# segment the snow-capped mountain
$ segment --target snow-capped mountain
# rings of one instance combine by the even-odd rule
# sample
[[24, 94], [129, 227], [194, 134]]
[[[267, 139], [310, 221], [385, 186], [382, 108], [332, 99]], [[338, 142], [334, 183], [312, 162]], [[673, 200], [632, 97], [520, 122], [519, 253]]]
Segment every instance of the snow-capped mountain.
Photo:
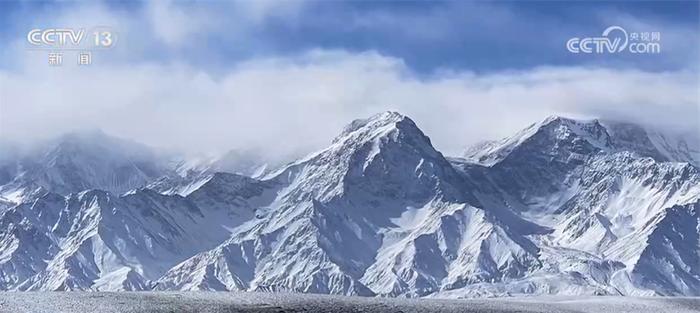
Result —
[[[700, 295], [700, 174], [695, 144], [629, 123], [550, 117], [502, 140], [476, 145], [460, 158], [445, 158], [411, 119], [398, 113], [387, 112], [350, 123], [326, 148], [277, 169], [244, 176], [220, 171], [240, 172], [264, 163], [234, 155], [217, 162], [181, 162], [176, 166], [159, 167], [164, 163], [129, 151], [111, 140], [90, 140], [98, 146], [69, 150], [74, 161], [53, 162], [68, 148], [47, 148], [28, 171], [24, 160], [1, 167], [3, 195], [14, 195], [0, 205], [0, 290], [238, 290], [289, 291], [371, 296], [440, 297], [500, 296], [526, 294]], [[11, 193], [24, 187], [21, 197]]]
[[[538, 123], [533, 124], [513, 136], [499, 140], [489, 141], [484, 141], [467, 148], [463, 154], [463, 158], [473, 163], [489, 166], [496, 163], [527, 141], [542, 140], [549, 140], [547, 147], [554, 150], [565, 149], [570, 152], [579, 153], [585, 150], [576, 151], [575, 149], [585, 149], [584, 145], [590, 145], [595, 149], [607, 152], [625, 151], [634, 152], [642, 156], [651, 157], [658, 161], [687, 162], [698, 166], [700, 162], [700, 139], [695, 136], [671, 136], [657, 130], [626, 122], [590, 120], [577, 120], [556, 116], [551, 116]], [[544, 135], [549, 135], [553, 138], [544, 139]], [[571, 143], [571, 147], [563, 146]], [[567, 141], [567, 137], [572, 139]]]
[[118, 194], [143, 186], [148, 182], [165, 174], [166, 170], [149, 148], [136, 143], [108, 136], [100, 131], [71, 133], [49, 141], [37, 148], [8, 155], [0, 159], [0, 197], [16, 203], [32, 199], [46, 191], [54, 192], [64, 195], [89, 189], [99, 189]]
[[[655, 274], [638, 270], [639, 265], [652, 255], [645, 251], [660, 249], [650, 237], [664, 220], [675, 218], [669, 215], [670, 209], [677, 205], [689, 205], [700, 200], [700, 175], [696, 166], [686, 162], [670, 162], [668, 154], [660, 151], [641, 127], [629, 124], [604, 124], [597, 121], [578, 121], [557, 117], [551, 117], [511, 137], [490, 146], [489, 152], [481, 155], [474, 154], [469, 158], [480, 164], [458, 159], [453, 160], [453, 164], [467, 175], [488, 182], [508, 198], [521, 216], [540, 225], [552, 228], [553, 233], [533, 238], [545, 252], [540, 257], [556, 262], [569, 257], [561, 255], [564, 251], [593, 256], [584, 258], [588, 263], [586, 271], [576, 270], [576, 275], [583, 274], [586, 279], [564, 290], [534, 292], [539, 293], [580, 293], [579, 287], [593, 281], [597, 293], [646, 295], [653, 294], [676, 295], [698, 295], [698, 289], [679, 287], [686, 285], [698, 285], [697, 265], [687, 264], [689, 255], [697, 256], [700, 252], [697, 247], [688, 251], [679, 248], [683, 243], [664, 243], [664, 251], [680, 259], [674, 260], [679, 266]], [[562, 284], [541, 277], [545, 273], [533, 273], [531, 279], [526, 279], [527, 288], [542, 289], [562, 288]], [[514, 291], [506, 287], [482, 286], [479, 291], [486, 289], [494, 293]], [[610, 262], [603, 268], [589, 268], [595, 262]], [[585, 272], [596, 273], [586, 278]], [[521, 289], [515, 288], [516, 293], [524, 293]], [[572, 280], [558, 278], [561, 282]]]
[[4, 230], [0, 237], [3, 252], [0, 261], [3, 275], [0, 288], [7, 290], [150, 290], [149, 282], [158, 278], [171, 267], [203, 249], [211, 248], [227, 238], [234, 227], [252, 218], [256, 209], [245, 201], [262, 194], [262, 186], [252, 179], [232, 174], [218, 173], [187, 197], [163, 195], [148, 189], [140, 189], [118, 196], [99, 190], [89, 190], [64, 196], [49, 192], [33, 201], [21, 204], [3, 212], [0, 218]]
[[[484, 280], [490, 275], [519, 276], [529, 267], [536, 267], [537, 248], [519, 233], [510, 234], [506, 227], [515, 228], [526, 234], [537, 228], [513, 216], [501, 221], [497, 215], [485, 212], [469, 186], [410, 119], [395, 113], [385, 113], [366, 120], [358, 120], [349, 125], [330, 147], [268, 175], [264, 180], [276, 184], [275, 196], [263, 206], [263, 216], [246, 224], [231, 238], [215, 249], [201, 253], [174, 268], [158, 281], [159, 288], [185, 290], [279, 290], [366, 295], [425, 295], [440, 289], [442, 279], [462, 280], [467, 275]], [[448, 277], [451, 267], [456, 267], [453, 277]], [[491, 262], [485, 268], [480, 262]]]

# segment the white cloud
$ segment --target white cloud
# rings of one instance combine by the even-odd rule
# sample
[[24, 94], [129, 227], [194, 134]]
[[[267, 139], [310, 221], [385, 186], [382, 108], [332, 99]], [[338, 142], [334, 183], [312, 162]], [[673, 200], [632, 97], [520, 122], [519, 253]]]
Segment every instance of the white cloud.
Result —
[[413, 76], [401, 60], [369, 52], [356, 54], [339, 51], [313, 51], [297, 57], [259, 59], [244, 63], [222, 76], [215, 78], [202, 71], [181, 65], [136, 65], [128, 67], [95, 66], [88, 70], [76, 67], [54, 68], [32, 67], [19, 72], [0, 72], [0, 135], [7, 138], [32, 139], [55, 135], [72, 129], [100, 127], [107, 132], [157, 146], [173, 147], [191, 151], [223, 151], [233, 148], [258, 148], [275, 155], [294, 154], [325, 146], [348, 121], [386, 110], [396, 110], [411, 116], [441, 150], [452, 153], [477, 140], [505, 136], [550, 114], [625, 119], [686, 131], [697, 131], [699, 116], [697, 78], [692, 72], [653, 73], [633, 70], [569, 67], [538, 68], [526, 71], [485, 74], [458, 72], [426, 79]]
[[[402, 60], [370, 51], [362, 53], [316, 50], [301, 55], [273, 58], [254, 58], [231, 69], [219, 69], [214, 77], [207, 71], [189, 66], [177, 59], [153, 64], [131, 56], [149, 56], [155, 38], [175, 48], [183, 48], [204, 31], [224, 31], [236, 38], [250, 36], [248, 31], [270, 18], [293, 20], [302, 8], [302, 2], [290, 1], [281, 6], [266, 2], [245, 2], [231, 4], [211, 3], [199, 7], [175, 6], [168, 2], [152, 3], [142, 11], [132, 12], [108, 10], [101, 5], [86, 5], [59, 15], [37, 16], [43, 23], [76, 27], [107, 24], [123, 32], [126, 38], [108, 55], [115, 58], [112, 63], [98, 61], [106, 55], [95, 54], [96, 64], [88, 68], [70, 66], [51, 68], [46, 66], [45, 54], [28, 54], [21, 42], [8, 43], [1, 55], [13, 60], [14, 69], [0, 72], [0, 139], [34, 140], [81, 128], [101, 128], [107, 132], [153, 145], [198, 152], [221, 152], [233, 148], [257, 148], [276, 155], [298, 154], [323, 146], [349, 121], [386, 110], [397, 110], [412, 117], [442, 151], [453, 154], [474, 141], [505, 136], [550, 114], [625, 119], [698, 134], [700, 94], [696, 69], [668, 72], [579, 67], [548, 67], [483, 74], [455, 70], [426, 77], [415, 76]], [[370, 17], [370, 24], [401, 24], [382, 15]], [[412, 35], [432, 38], [429, 29]], [[506, 11], [498, 20], [510, 20]], [[433, 17], [420, 25], [433, 24]], [[354, 24], [349, 27], [370, 27]]]
[[185, 13], [183, 8], [173, 5], [168, 1], [155, 1], [149, 3], [148, 9], [149, 19], [152, 25], [155, 35], [165, 43], [171, 46], [176, 46], [180, 45], [189, 37], [198, 32], [203, 30], [205, 24], [203, 19], [194, 17], [190, 14]]
[[230, 41], [248, 39], [252, 32], [270, 19], [279, 19], [292, 20], [297, 17], [305, 2], [301, 1], [273, 1], [269, 0], [220, 2], [200, 3], [196, 5], [167, 0], [149, 2], [144, 11], [144, 20], [148, 21], [155, 38], [167, 44], [169, 48], [179, 48], [184, 46], [200, 44], [198, 36], [204, 36], [208, 33], [223, 33]]

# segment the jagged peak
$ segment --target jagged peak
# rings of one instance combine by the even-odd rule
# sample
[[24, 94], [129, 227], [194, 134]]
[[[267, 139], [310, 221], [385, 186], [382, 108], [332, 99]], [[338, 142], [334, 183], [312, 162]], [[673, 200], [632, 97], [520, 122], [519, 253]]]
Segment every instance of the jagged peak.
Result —
[[549, 115], [539, 122], [539, 125], [547, 125], [556, 122], [571, 122], [574, 120], [560, 115]]
[[[679, 134], [667, 133], [652, 126], [637, 122], [617, 119], [574, 119], [558, 116], [551, 116], [542, 121], [541, 125], [557, 125], [553, 128], [557, 128], [562, 125], [597, 148], [611, 153], [616, 152], [627, 151], [638, 157], [648, 157], [659, 162], [687, 162], [698, 166], [696, 152], [685, 142], [686, 136]], [[546, 130], [549, 126], [542, 126]]]
[[644, 125], [628, 121], [601, 119], [584, 119], [572, 118], [559, 115], [550, 115], [539, 122], [532, 124], [514, 135], [500, 140], [481, 142], [465, 149], [463, 156], [470, 162], [488, 166], [498, 163], [517, 149], [532, 143], [536, 144], [534, 151], [561, 151], [563, 141], [568, 142], [567, 147], [577, 142], [588, 146], [587, 148], [580, 146], [570, 152], [585, 154], [600, 151], [611, 153], [626, 151], [631, 152], [637, 156], [648, 157], [660, 162], [687, 162], [693, 164], [697, 164], [695, 153], [682, 139], [666, 136]]
[[587, 131], [604, 131], [605, 127], [604, 126], [599, 119], [587, 119], [575, 118], [567, 117], [559, 115], [551, 115], [534, 125], [539, 129], [545, 129], [552, 126], [558, 127], [559, 126], [563, 126], [568, 128], [574, 131], [579, 131], [579, 135], [583, 135], [580, 130]]
[[589, 119], [575, 118], [557, 114], [553, 114], [544, 118], [540, 123], [541, 125], [549, 124], [553, 122], [557, 122], [573, 124], [591, 124], [598, 123], [599, 119], [595, 118], [593, 119]]
[[[403, 181], [414, 181], [406, 177], [421, 176], [420, 184], [446, 184], [445, 189], [455, 188], [449, 186], [461, 184], [461, 179], [442, 154], [433, 147], [431, 141], [410, 118], [395, 112], [384, 112], [367, 118], [353, 121], [343, 131], [328, 147], [284, 167], [262, 178], [263, 181], [273, 180], [278, 183], [288, 184], [295, 180], [300, 179], [305, 181], [301, 188], [304, 192], [326, 200], [341, 194], [345, 194], [349, 187], [364, 184], [377, 183], [376, 190], [384, 190], [383, 183], [393, 179], [397, 186]], [[316, 184], [321, 180], [324, 184]], [[433, 190], [443, 189], [435, 187]]]
[[365, 125], [371, 123], [380, 123], [385, 124], [396, 123], [409, 118], [404, 115], [395, 111], [385, 111], [373, 115], [367, 118], [361, 119], [357, 119], [350, 123], [350, 125], [359, 125], [357, 124]]
[[396, 128], [403, 127], [418, 129], [414, 122], [409, 118], [397, 112], [391, 111], [385, 111], [364, 119], [357, 119], [348, 124], [334, 141], [335, 142], [339, 141], [348, 136], [354, 133], [360, 132], [365, 133], [369, 133]]
[[407, 148], [420, 151], [425, 154], [435, 157], [439, 154], [433, 147], [429, 137], [424, 134], [418, 127], [413, 120], [397, 112], [388, 111], [377, 114], [365, 119], [356, 120], [346, 126], [341, 134], [335, 138], [330, 146], [325, 151], [333, 151], [344, 153], [349, 150], [354, 150], [364, 147], [366, 148], [368, 143], [373, 146], [372, 150], [376, 152], [383, 151], [383, 147], [390, 142], [396, 143]]
[[505, 158], [518, 148], [530, 142], [537, 137], [550, 137], [556, 140], [565, 140], [570, 136], [576, 136], [581, 138], [597, 149], [604, 150], [610, 148], [611, 144], [609, 135], [605, 127], [600, 123], [598, 119], [577, 119], [556, 115], [550, 115], [539, 122], [532, 124], [514, 135], [497, 141], [483, 142], [476, 146], [465, 150], [465, 158], [473, 162], [489, 166], [499, 162]]
[[358, 119], [346, 126], [341, 134], [334, 139], [330, 146], [318, 153], [331, 153], [335, 155], [350, 155], [357, 151], [362, 158], [370, 158], [386, 151], [385, 149], [388, 145], [417, 152], [431, 159], [442, 158], [441, 154], [433, 147], [429, 137], [420, 130], [413, 120], [397, 112], [386, 111], [364, 119]]

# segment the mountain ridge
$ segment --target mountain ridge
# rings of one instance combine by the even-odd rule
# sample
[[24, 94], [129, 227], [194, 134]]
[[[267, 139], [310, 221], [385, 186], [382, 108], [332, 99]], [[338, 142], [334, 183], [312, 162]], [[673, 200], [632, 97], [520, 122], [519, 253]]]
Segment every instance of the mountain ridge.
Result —
[[[349, 123], [326, 148], [255, 178], [190, 166], [188, 172], [158, 167], [167, 162], [152, 160], [142, 166], [158, 174], [143, 176], [131, 166], [124, 184], [103, 184], [99, 177], [80, 174], [73, 185], [35, 184], [19, 175], [0, 187], [3, 198], [22, 187], [26, 194], [0, 206], [0, 223], [7, 231], [0, 233], [0, 290], [259, 290], [402, 297], [466, 297], [547, 294], [700, 295], [700, 246], [693, 250], [700, 232], [697, 214], [700, 197], [700, 175], [688, 143], [658, 135], [636, 125], [617, 122], [550, 117], [496, 143], [478, 146], [462, 158], [448, 158], [438, 151], [413, 120], [396, 112], [385, 112]], [[93, 168], [107, 167], [101, 174], [122, 171], [121, 162], [111, 163], [110, 146], [96, 150], [109, 152]], [[55, 163], [47, 162], [33, 170], [40, 173]], [[76, 192], [83, 183], [97, 185]], [[104, 192], [99, 186], [118, 187]], [[59, 170], [55, 182], [65, 177]], [[85, 155], [100, 155], [89, 149]]]

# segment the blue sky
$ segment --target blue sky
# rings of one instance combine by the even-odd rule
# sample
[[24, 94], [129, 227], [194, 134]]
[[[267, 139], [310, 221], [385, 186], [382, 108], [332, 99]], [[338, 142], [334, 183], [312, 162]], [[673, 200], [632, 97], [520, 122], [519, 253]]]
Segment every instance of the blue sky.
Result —
[[[338, 49], [358, 52], [370, 50], [401, 59], [413, 70], [419, 73], [430, 73], [441, 69], [484, 71], [528, 68], [545, 65], [599, 65], [609, 67], [631, 67], [654, 71], [672, 70], [697, 66], [700, 41], [699, 23], [700, 1], [592, 1], [480, 1], [476, 2], [460, 1], [326, 1], [306, 2], [289, 0], [276, 3], [255, 5], [212, 1], [204, 2], [179, 1], [168, 4], [169, 10], [182, 13], [194, 24], [201, 22], [208, 25], [192, 25], [191, 37], [181, 45], [162, 45], [162, 40], [149, 24], [149, 4], [138, 2], [103, 3], [99, 9], [127, 18], [129, 26], [115, 25], [115, 29], [122, 32], [124, 48], [138, 46], [141, 53], [128, 54], [127, 62], [166, 62], [181, 60], [200, 68], [219, 69], [231, 67], [239, 62], [262, 56], [279, 56], [302, 53], [311, 49]], [[598, 36], [608, 25], [619, 25], [630, 31], [646, 32], [657, 31], [662, 33], [663, 54], [655, 55], [573, 55], [564, 49], [566, 40], [572, 36]], [[30, 28], [54, 24], [58, 16], [95, 6], [85, 2], [3, 1], [0, 5], [0, 20], [3, 26], [0, 38], [4, 42], [22, 40]], [[259, 17], [249, 17], [251, 11]]]
[[[576, 117], [627, 120], [678, 133], [700, 134], [700, 2], [696, 1], [356, 1], [221, 1], [84, 2], [1, 1], [0, 11], [0, 138], [21, 141], [44, 138], [83, 128], [100, 128], [109, 133], [153, 145], [183, 150], [217, 153], [233, 148], [259, 149], [274, 155], [300, 154], [324, 146], [348, 121], [386, 110], [396, 110], [412, 117], [440, 149], [452, 155], [478, 140], [500, 138], [552, 114]], [[88, 28], [107, 25], [119, 33], [119, 41], [111, 50], [94, 52], [92, 67], [48, 67], [45, 52], [27, 51], [26, 34], [33, 28], [64, 27]], [[614, 24], [630, 32], [660, 32], [660, 54], [572, 54], [566, 50], [566, 41], [573, 37], [595, 37]]]

